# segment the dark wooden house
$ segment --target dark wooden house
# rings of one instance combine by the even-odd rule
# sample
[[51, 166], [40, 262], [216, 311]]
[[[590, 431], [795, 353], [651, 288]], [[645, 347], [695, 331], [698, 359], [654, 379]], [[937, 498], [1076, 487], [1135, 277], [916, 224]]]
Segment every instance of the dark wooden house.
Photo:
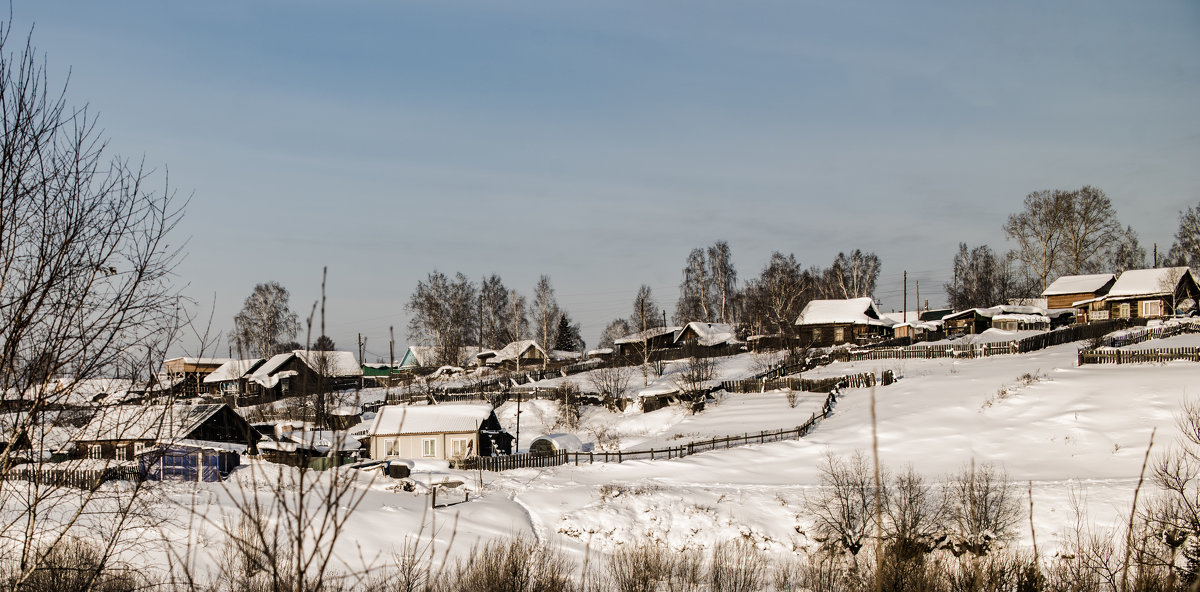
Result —
[[891, 338], [893, 334], [892, 326], [896, 323], [880, 314], [870, 297], [863, 298], [828, 300], [813, 300], [807, 304], [795, 322], [801, 344], [816, 347], [825, 347], [843, 344], [864, 344]]
[[1197, 302], [1200, 298], [1200, 291], [1195, 274], [1187, 267], [1173, 267], [1136, 270], [1130, 270], [1122, 273], [1102, 300], [1101, 308], [1106, 309], [1111, 318], [1144, 319], [1193, 314], [1197, 311]]
[[252, 451], [259, 436], [249, 423], [225, 404], [203, 404], [199, 405], [156, 405], [144, 406], [126, 405], [101, 408], [89, 422], [72, 436], [70, 456], [76, 458], [131, 460], [148, 449], [163, 444], [170, 445], [185, 442], [227, 443], [246, 447]]
[[619, 357], [632, 358], [641, 358], [647, 348], [652, 352], [668, 349], [675, 347], [676, 334], [683, 328], [677, 326], [654, 327], [651, 329], [618, 338], [614, 340], [615, 355]]

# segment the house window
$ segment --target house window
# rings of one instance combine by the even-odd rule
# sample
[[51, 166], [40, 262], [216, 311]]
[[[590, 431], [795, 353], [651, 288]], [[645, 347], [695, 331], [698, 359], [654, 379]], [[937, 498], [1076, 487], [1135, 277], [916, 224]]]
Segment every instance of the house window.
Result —
[[88, 458], [97, 460], [102, 459], [102, 447], [99, 445], [90, 445], [88, 448]]
[[123, 461], [127, 460], [128, 447], [124, 446], [116, 446], [114, 449], [114, 459], [119, 461]]
[[1162, 316], [1162, 300], [1155, 300], [1153, 301], [1144, 301], [1140, 302], [1140, 317], [1149, 317]]
[[133, 445], [133, 453], [135, 457], [141, 454], [146, 450], [147, 446], [145, 443], [139, 442], [135, 442]]
[[1116, 312], [1116, 316], [1119, 318], [1130, 318], [1130, 307], [1129, 303], [1122, 303], [1118, 305]]
[[815, 327], [812, 331], [812, 341], [816, 342], [820, 341], [821, 337], [821, 330]]
[[844, 341], [844, 328], [839, 327], [834, 329], [834, 338], [835, 342], [839, 342]]
[[471, 440], [464, 438], [451, 439], [452, 457], [457, 458], [465, 458], [469, 456], [472, 451]]
[[399, 444], [398, 440], [386, 440], [385, 443], [385, 456], [391, 457], [399, 455]]
[[422, 456], [427, 457], [432, 457], [436, 456], [436, 439], [432, 438], [422, 439]]
[[1109, 316], [1109, 310], [1096, 310], [1089, 313], [1090, 320], [1108, 320]]

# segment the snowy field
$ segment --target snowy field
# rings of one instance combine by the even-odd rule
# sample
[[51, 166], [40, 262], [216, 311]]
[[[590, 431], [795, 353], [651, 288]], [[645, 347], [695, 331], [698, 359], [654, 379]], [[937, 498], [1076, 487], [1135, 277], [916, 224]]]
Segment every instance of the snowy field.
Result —
[[[465, 483], [458, 490], [471, 493], [471, 500], [430, 511], [425, 493], [398, 490], [395, 481], [370, 470], [359, 471], [354, 490], [363, 496], [335, 547], [345, 570], [384, 563], [407, 542], [419, 539], [435, 562], [459, 556], [484, 539], [521, 534], [560, 546], [579, 563], [632, 542], [658, 540], [676, 549], [707, 547], [720, 540], [745, 537], [770, 552], [789, 553], [814, 548], [803, 505], [820, 480], [818, 466], [825, 454], [847, 455], [872, 449], [871, 390], [847, 389], [833, 416], [803, 440], [751, 445], [702, 453], [680, 459], [515, 470], [501, 473], [418, 471], [419, 481], [447, 476]], [[892, 370], [900, 380], [874, 390], [879, 459], [889, 471], [911, 465], [936, 483], [973, 462], [1001, 466], [1023, 494], [1031, 486], [1038, 546], [1051, 553], [1075, 518], [1075, 500], [1097, 528], [1111, 528], [1125, 521], [1151, 431], [1156, 428], [1155, 452], [1171, 446], [1178, 433], [1174, 422], [1183, 402], [1200, 394], [1200, 368], [1194, 363], [1075, 366], [1078, 344], [1067, 344], [1032, 353], [967, 360], [898, 360], [837, 363], [804, 375], [810, 378]], [[600, 433], [624, 449], [669, 446], [717, 436], [795, 427], [821, 408], [823, 393], [801, 393], [793, 409], [782, 391], [744, 395], [726, 394], [695, 416], [675, 406], [648, 413], [587, 408], [577, 435], [589, 443]], [[263, 495], [291, 469], [254, 461], [223, 484], [158, 484], [151, 508], [172, 519], [158, 535], [176, 547], [190, 540], [199, 552], [198, 567], [220, 565], [220, 529], [236, 521], [236, 501], [247, 495]], [[554, 402], [538, 401], [522, 403], [521, 447], [540, 434], [553, 432], [558, 411]], [[752, 355], [727, 359], [720, 370], [724, 379], [751, 373]], [[508, 402], [497, 411], [502, 423], [515, 432], [516, 405]], [[1026, 520], [1018, 544], [1031, 544]], [[1146, 342], [1162, 346], [1196, 336]]]

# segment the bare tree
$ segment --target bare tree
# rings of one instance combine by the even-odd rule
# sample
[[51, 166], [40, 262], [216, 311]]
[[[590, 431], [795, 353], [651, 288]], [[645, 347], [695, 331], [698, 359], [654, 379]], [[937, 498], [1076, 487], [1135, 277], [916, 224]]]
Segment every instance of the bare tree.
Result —
[[811, 284], [811, 277], [802, 270], [794, 255], [785, 256], [778, 252], [774, 252], [758, 278], [747, 283], [745, 294], [745, 319], [757, 333], [773, 332], [782, 335], [790, 335], [794, 322], [809, 299], [809, 288]]
[[1020, 510], [1017, 503], [1017, 493], [1011, 485], [1005, 473], [989, 464], [966, 468], [953, 478], [948, 485], [948, 510], [954, 531], [953, 543], [958, 550], [978, 555], [987, 555], [996, 543], [1008, 540], [1013, 536], [1020, 517]]
[[689, 402], [693, 413], [702, 410], [704, 405], [704, 399], [709, 389], [710, 384], [717, 375], [717, 362], [715, 358], [705, 357], [693, 355], [685, 360], [677, 377], [676, 382], [681, 394], [685, 400]]
[[1174, 238], [1174, 242], [1166, 257], [1166, 265], [1173, 266], [1186, 266], [1196, 269], [1200, 269], [1200, 203], [1195, 207], [1191, 207], [1180, 213], [1179, 225]]
[[406, 306], [411, 315], [409, 323], [409, 339], [416, 344], [436, 347], [439, 364], [450, 365], [459, 365], [463, 348], [470, 346], [477, 337], [477, 295], [475, 287], [463, 273], [457, 273], [453, 282], [439, 271], [430, 272], [425, 281], [420, 281]]
[[883, 499], [886, 521], [884, 527], [885, 535], [889, 540], [894, 553], [904, 558], [928, 552], [935, 548], [938, 536], [942, 530], [946, 512], [944, 498], [910, 465], [905, 471], [896, 475], [889, 482]]
[[543, 350], [547, 352], [551, 351], [555, 344], [561, 312], [549, 276], [541, 275], [534, 289], [532, 309], [532, 321], [535, 330], [534, 339]]
[[633, 310], [629, 320], [634, 329], [640, 332], [641, 338], [641, 344], [640, 351], [642, 359], [643, 386], [648, 386], [648, 368], [652, 354], [653, 345], [651, 341], [650, 330], [665, 326], [663, 316], [665, 316], [654, 300], [649, 286], [643, 284], [638, 290], [633, 303]]
[[504, 286], [500, 277], [493, 274], [483, 280], [480, 287], [479, 304], [480, 347], [492, 349], [498, 349], [503, 347], [507, 344], [518, 339], [516, 335], [519, 331], [515, 330], [513, 321], [515, 314], [515, 308], [511, 302], [510, 291]]
[[966, 243], [960, 243], [959, 250], [953, 261], [954, 281], [944, 285], [949, 305], [956, 310], [977, 307], [987, 307], [1005, 303], [1010, 299], [1031, 297], [1036, 291], [1029, 280], [1017, 270], [1016, 254], [1011, 251], [1003, 255], [997, 255], [989, 246], [981, 245], [969, 250]]
[[610, 348], [614, 347], [616, 339], [632, 334], [636, 332], [627, 319], [620, 318], [614, 320], [607, 326], [601, 334], [597, 347], [602, 348]]
[[1123, 232], [1110, 199], [1102, 190], [1088, 185], [1081, 188], [1067, 193], [1061, 223], [1062, 234], [1061, 273], [1065, 275], [1074, 275], [1098, 272], [1107, 262], [1111, 247]]
[[873, 253], [864, 253], [857, 249], [849, 255], [839, 253], [829, 271], [829, 285], [835, 297], [844, 299], [864, 297], [873, 297], [881, 266], [879, 257]]
[[599, 368], [588, 373], [588, 380], [592, 387], [596, 389], [601, 397], [617, 401], [624, 398], [628, 393], [633, 374], [630, 367], [617, 365]]
[[876, 518], [875, 506], [876, 496], [884, 493], [876, 489], [871, 464], [861, 451], [857, 451], [849, 460], [827, 453], [821, 466], [820, 486], [815, 495], [806, 500], [806, 507], [814, 519], [817, 535], [830, 547], [843, 549], [855, 556], [862, 549], [873, 530]]
[[721, 323], [733, 323], [734, 302], [737, 296], [737, 274], [731, 258], [731, 249], [726, 241], [718, 241], [707, 249], [708, 261], [710, 271], [709, 276], [713, 285], [712, 300], [713, 316], [718, 318]]
[[1003, 228], [1007, 237], [1017, 242], [1017, 252], [1020, 259], [1035, 277], [1039, 278], [1041, 291], [1045, 290], [1060, 261], [1060, 249], [1064, 240], [1063, 233], [1063, 219], [1071, 209], [1069, 192], [1042, 190], [1028, 194], [1024, 201], [1024, 208], [1018, 213], [1010, 215]]
[[1119, 274], [1131, 269], [1143, 269], [1148, 267], [1145, 249], [1141, 246], [1137, 235], [1130, 225], [1115, 238], [1115, 246], [1112, 250], [1111, 260], [1107, 271]]
[[528, 315], [528, 310], [526, 298], [515, 290], [510, 290], [508, 300], [510, 304], [511, 312], [508, 321], [511, 325], [511, 333], [508, 338], [511, 341], [518, 341], [526, 338], [530, 333], [530, 325]]
[[293, 340], [299, 331], [298, 315], [289, 308], [290, 293], [276, 281], [257, 285], [246, 299], [240, 312], [234, 317], [235, 333], [239, 351], [251, 352], [260, 357], [266, 358], [276, 353], [278, 344]]
[[[11, 22], [0, 23], [0, 405], [8, 411], [5, 428], [10, 434], [26, 434], [33, 446], [32, 454], [17, 452], [13, 439], [0, 448], [0, 503], [7, 517], [0, 524], [0, 544], [11, 569], [3, 586], [16, 591], [68, 545], [86, 519], [97, 569], [81, 574], [83, 589], [95, 589], [121, 546], [131, 544], [130, 529], [138, 518], [141, 484], [119, 491], [100, 489], [70, 491], [42, 478], [50, 444], [46, 436], [54, 427], [66, 427], [69, 414], [53, 410], [73, 399], [77, 386], [87, 379], [122, 375], [146, 387], [178, 327], [180, 299], [171, 279], [180, 254], [171, 232], [182, 217], [182, 206], [164, 181], [161, 189], [152, 189], [153, 176], [141, 164], [110, 154], [95, 117], [87, 108], [67, 105], [66, 89], [51, 91], [49, 75], [29, 36], [22, 47], [10, 46]], [[12, 472], [19, 460], [26, 475], [19, 479]], [[103, 511], [104, 520], [89, 520]]]
[[712, 279], [709, 273], [709, 264], [703, 249], [692, 249], [683, 270], [683, 279], [680, 285], [680, 293], [673, 319], [676, 324], [685, 324], [692, 321], [712, 322], [712, 312], [710, 311]]

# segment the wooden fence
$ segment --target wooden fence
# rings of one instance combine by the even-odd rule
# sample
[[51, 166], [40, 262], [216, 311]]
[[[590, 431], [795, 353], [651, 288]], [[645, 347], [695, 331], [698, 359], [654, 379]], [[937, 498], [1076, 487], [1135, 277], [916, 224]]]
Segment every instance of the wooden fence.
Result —
[[144, 474], [139, 466], [118, 466], [99, 469], [65, 468], [35, 467], [19, 465], [0, 475], [4, 480], [24, 480], [50, 486], [69, 487], [87, 490], [94, 490], [107, 481], [119, 480], [136, 481], [143, 480]]
[[798, 377], [791, 377], [732, 380], [721, 382], [721, 388], [731, 393], [752, 393], [789, 388], [793, 390], [809, 392], [829, 392], [836, 386], [841, 386], [845, 388], [866, 388], [877, 384], [876, 375], [868, 372], [836, 377], [831, 377], [819, 379], [809, 379]]
[[1177, 324], [1153, 327], [1145, 327], [1128, 331], [1124, 335], [1099, 339], [1097, 346], [1102, 347], [1112, 347], [1117, 348], [1140, 343], [1153, 339], [1159, 339], [1183, 334], [1200, 332], [1200, 320], [1190, 320]]
[[1161, 363], [1180, 360], [1200, 362], [1200, 348], [1194, 347], [1181, 347], [1177, 348], [1162, 348], [1130, 351], [1114, 350], [1081, 350], [1078, 355], [1078, 365], [1093, 364], [1123, 364], [1146, 363]]
[[836, 395], [830, 394], [826, 399], [822, 414], [813, 413], [804, 424], [791, 429], [767, 430], [754, 433], [746, 433], [690, 442], [677, 446], [644, 450], [631, 450], [576, 452], [559, 451], [549, 455], [521, 454], [491, 457], [477, 457], [455, 462], [455, 469], [499, 471], [521, 468], [539, 468], [571, 464], [575, 465], [614, 462], [619, 463], [629, 460], [666, 460], [685, 457], [696, 453], [757, 443], [763, 443], [802, 438], [811, 432], [819, 422], [832, 414], [833, 405], [836, 401]]

